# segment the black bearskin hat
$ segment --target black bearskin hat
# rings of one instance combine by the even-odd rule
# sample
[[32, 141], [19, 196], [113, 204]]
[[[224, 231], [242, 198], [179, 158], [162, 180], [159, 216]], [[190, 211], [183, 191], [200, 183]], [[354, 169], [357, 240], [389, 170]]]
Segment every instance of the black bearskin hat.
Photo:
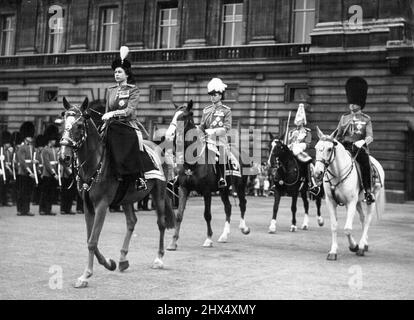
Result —
[[11, 142], [13, 146], [17, 146], [18, 145], [22, 142], [22, 138], [20, 132], [16, 131], [12, 133], [11, 138]]
[[35, 140], [35, 147], [44, 147], [47, 143], [47, 142], [44, 135], [41, 134], [37, 136]]
[[24, 139], [28, 137], [29, 137], [33, 138], [35, 133], [35, 128], [33, 123], [28, 121], [26, 122], [25, 122], [21, 125], [20, 130], [21, 137]]
[[0, 141], [1, 146], [7, 143], [11, 143], [12, 139], [11, 133], [7, 131], [3, 131], [1, 134]]
[[354, 104], [359, 105], [362, 110], [365, 106], [367, 96], [368, 86], [366, 80], [360, 77], [352, 77], [347, 80], [346, 85], [346, 93], [349, 105], [350, 104]]
[[132, 70], [131, 69], [131, 65], [130, 61], [126, 59], [127, 56], [129, 52], [129, 48], [125, 46], [122, 46], [120, 49], [120, 57], [116, 59], [112, 62], [112, 69], [114, 70], [119, 67], [123, 68], [128, 75], [130, 75]]
[[45, 138], [45, 141], [48, 142], [52, 140], [54, 140], [58, 141], [59, 139], [59, 129], [54, 125], [49, 125], [45, 130], [44, 134]]

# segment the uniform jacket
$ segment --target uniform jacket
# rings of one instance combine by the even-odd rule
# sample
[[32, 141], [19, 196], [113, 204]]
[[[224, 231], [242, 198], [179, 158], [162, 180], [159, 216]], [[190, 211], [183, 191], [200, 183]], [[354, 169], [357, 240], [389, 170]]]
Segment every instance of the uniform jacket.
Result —
[[42, 151], [41, 155], [43, 160], [43, 168], [42, 177], [53, 177], [58, 174], [57, 168], [58, 166], [58, 160], [57, 151], [56, 149], [52, 147], [46, 146]]
[[218, 145], [227, 146], [227, 133], [231, 130], [232, 122], [232, 116], [231, 109], [227, 106], [222, 104], [220, 105], [214, 105], [214, 104], [204, 108], [202, 117], [201, 122], [199, 127], [201, 130], [212, 129], [225, 128], [225, 134], [218, 137], [217, 141]]
[[305, 127], [299, 127], [289, 131], [288, 138], [288, 144], [289, 146], [293, 144], [300, 143], [304, 143], [306, 144], [306, 148], [309, 148], [311, 141], [312, 138], [310, 129]]
[[[8, 148], [4, 147], [3, 149], [5, 160], [4, 158], [4, 163], [6, 174], [7, 177], [11, 177], [13, 173], [12, 169], [13, 153]], [[0, 168], [1, 170], [1, 166]]]
[[373, 141], [373, 134], [371, 118], [367, 115], [361, 112], [347, 114], [342, 116], [339, 122], [338, 127], [337, 140], [341, 142], [349, 142], [353, 143], [359, 140], [365, 140], [367, 146]]
[[139, 99], [139, 92], [138, 88], [134, 85], [130, 84], [119, 86], [118, 85], [112, 86], [107, 89], [106, 104], [106, 112], [112, 111], [116, 111], [116, 116], [119, 117], [119, 120], [128, 122], [136, 119], [136, 110], [138, 109]]
[[18, 164], [18, 170], [17, 174], [20, 175], [28, 175], [29, 173], [33, 173], [33, 156], [35, 149], [32, 145], [23, 144], [18, 147], [18, 149], [16, 155], [16, 160]]

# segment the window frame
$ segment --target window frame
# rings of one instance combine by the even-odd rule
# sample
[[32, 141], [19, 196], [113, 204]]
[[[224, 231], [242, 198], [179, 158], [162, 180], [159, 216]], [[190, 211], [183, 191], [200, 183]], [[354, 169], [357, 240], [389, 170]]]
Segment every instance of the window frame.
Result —
[[[41, 87], [39, 93], [39, 102], [42, 103], [54, 103], [58, 102], [59, 98], [59, 88], [57, 87]], [[45, 93], [48, 91], [56, 91], [56, 100], [48, 101], [45, 98]]]
[[5, 87], [0, 87], [0, 94], [4, 93], [5, 91], [7, 95], [7, 98], [4, 100], [0, 99], [0, 103], [7, 103], [9, 100], [9, 88]]
[[[168, 5], [161, 6], [158, 8], [157, 31], [156, 47], [159, 49], [173, 49], [178, 47], [177, 34], [178, 36], [178, 7], [179, 6], [174, 3], [172, 3]], [[176, 10], [176, 14], [175, 25], [170, 24], [166, 25], [161, 25], [162, 20], [161, 19], [162, 15], [162, 11], [169, 10], [169, 17], [168, 22], [172, 22], [171, 15], [171, 10], [172, 10], [174, 9]], [[167, 48], [161, 47], [162, 43], [162, 36], [161, 38], [163, 28], [169, 29], [168, 30], [168, 44]], [[176, 46], [172, 47], [170, 46], [171, 40], [171, 30], [174, 26], [176, 29], [176, 33], [174, 41]]]
[[[311, 43], [305, 41], [306, 35], [306, 25], [307, 13], [309, 13], [313, 12], [314, 13], [314, 17], [315, 25], [316, 27], [318, 16], [316, 8], [318, 8], [318, 1], [320, 0], [314, 0], [314, 8], [312, 9], [306, 9], [306, 4], [308, 0], [304, 0], [305, 4], [305, 9], [295, 9], [296, 1], [298, 0], [294, 0], [291, 4], [292, 5], [291, 10], [291, 42], [294, 43]], [[295, 41], [295, 37], [296, 31], [295, 27], [296, 19], [296, 14], [297, 12], [301, 12], [305, 13], [303, 23], [302, 38], [303, 41], [299, 42]], [[309, 34], [313, 31], [311, 30], [310, 29]]]
[[[1, 29], [0, 32], [0, 56], [11, 56], [15, 54], [16, 48], [16, 39], [17, 19], [17, 15], [14, 13], [9, 13], [5, 12], [0, 14], [0, 25]], [[6, 33], [7, 32], [12, 33], [12, 35], [10, 38], [10, 46], [9, 50], [10, 54], [5, 54], [5, 51], [3, 54], [4, 39], [4, 33]], [[14, 22], [14, 26], [12, 22], [12, 25], [13, 29], [3, 29], [3, 25], [6, 20], [9, 17], [15, 18], [11, 21]]]
[[[220, 45], [223, 46], [238, 46], [243, 44], [245, 40], [245, 35], [243, 34], [244, 30], [243, 26], [244, 18], [244, 13], [245, 5], [244, 1], [240, 0], [234, 0], [232, 1], [226, 1], [222, 3], [221, 9], [222, 13], [220, 19], [220, 28], [221, 32], [220, 39]], [[229, 24], [232, 25], [232, 37], [230, 45], [225, 45], [225, 24]], [[236, 28], [235, 27], [236, 23], [240, 23], [241, 26], [242, 36], [240, 40], [240, 44], [235, 44], [235, 32]], [[231, 21], [225, 21], [225, 6], [233, 6], [232, 19]], [[234, 20], [238, 15], [235, 14], [237, 4], [242, 6], [241, 20]]]
[[[171, 102], [173, 95], [173, 86], [171, 85], [151, 85], [150, 88], [150, 101], [148, 101], [152, 104], [163, 103], [171, 103]], [[157, 100], [157, 91], [160, 90], [169, 90], [171, 93], [171, 99], [167, 100]]]
[[[45, 52], [49, 54], [58, 54], [65, 53], [67, 49], [67, 45], [68, 23], [68, 14], [69, 12], [66, 7], [62, 7], [63, 11], [63, 15], [62, 22], [63, 20], [62, 32], [60, 33], [52, 33], [52, 31], [49, 26], [49, 21], [51, 17], [52, 16], [56, 14], [56, 13], [50, 14], [52, 13], [47, 13], [46, 16], [46, 35]], [[61, 34], [61, 50], [60, 47], [56, 53], [53, 49], [51, 52], [51, 43], [52, 43], [51, 39], [52, 34], [55, 35]], [[53, 48], [54, 48], [54, 42], [53, 44]]]
[[[121, 40], [121, 9], [119, 5], [107, 5], [99, 7], [99, 17], [98, 15], [99, 27], [98, 50], [102, 52], [118, 50], [119, 44]], [[113, 31], [113, 26], [118, 25], [118, 44], [115, 45], [113, 50], [111, 45], [109, 50], [104, 48], [105, 42], [104, 43], [105, 35], [105, 27], [110, 25]], [[104, 14], [105, 10], [114, 10], [118, 10], [117, 15], [115, 13], [111, 16], [113, 20], [109, 23], [104, 23], [103, 18], [104, 20]], [[113, 32], [112, 31], [110, 39], [112, 40]], [[112, 41], [108, 43], [112, 43]]]
[[308, 101], [308, 99], [307, 99], [304, 101], [295, 101], [294, 98], [294, 92], [292, 95], [292, 90], [299, 89], [306, 89], [307, 91], [307, 95], [309, 99], [309, 85], [306, 83], [286, 83], [285, 86], [285, 94], [284, 103], [307, 103]]

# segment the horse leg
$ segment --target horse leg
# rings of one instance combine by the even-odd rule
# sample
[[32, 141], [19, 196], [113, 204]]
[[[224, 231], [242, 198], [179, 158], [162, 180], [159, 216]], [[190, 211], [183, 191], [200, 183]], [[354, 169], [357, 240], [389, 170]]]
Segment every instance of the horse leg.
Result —
[[294, 232], [297, 230], [296, 221], [297, 204], [298, 194], [294, 194], [292, 197], [291, 208], [292, 215], [292, 219], [291, 223], [292, 223], [290, 228], [290, 232]]
[[301, 197], [303, 201], [304, 209], [305, 210], [304, 219], [301, 228], [303, 230], [308, 230], [309, 228], [309, 203], [306, 190], [303, 189], [301, 192]]
[[273, 213], [271, 222], [269, 227], [269, 231], [268, 232], [272, 234], [276, 232], [276, 220], [280, 202], [281, 197], [281, 193], [276, 189], [274, 193], [274, 198]]
[[331, 228], [332, 240], [331, 248], [329, 254], [328, 252], [327, 260], [333, 261], [337, 260], [337, 251], [338, 247], [337, 238], [337, 230], [338, 226], [337, 215], [337, 204], [332, 202], [334, 201], [333, 200], [327, 198], [326, 205], [330, 215]]
[[356, 213], [357, 203], [358, 199], [357, 198], [352, 200], [348, 203], [346, 208], [347, 214], [346, 222], [344, 228], [345, 233], [348, 239], [349, 245], [349, 250], [353, 252], [355, 252], [359, 249], [352, 235], [353, 223], [354, 217]]
[[181, 186], [180, 186], [178, 191], [179, 195], [179, 202], [175, 228], [173, 237], [170, 243], [167, 247], [167, 250], [171, 251], [175, 251], [177, 248], [177, 242], [179, 238], [179, 234], [181, 225], [183, 218], [184, 212], [186, 205], [187, 200], [189, 193], [189, 191]]
[[211, 217], [212, 219], [211, 212], [211, 193], [208, 191], [203, 195], [204, 197], [205, 210], [204, 211], [204, 216], [207, 226], [207, 238], [204, 243], [202, 247], [212, 247], [213, 245], [212, 236], [213, 234], [211, 226]]
[[324, 224], [324, 220], [322, 216], [321, 215], [321, 208], [322, 198], [318, 195], [315, 200], [317, 211], [317, 216], [318, 224], [321, 228]]
[[124, 240], [123, 245], [120, 252], [121, 253], [119, 261], [119, 271], [123, 271], [129, 268], [129, 263], [126, 257], [128, 253], [130, 242], [135, 226], [137, 222], [137, 218], [133, 208], [133, 204], [126, 204], [128, 205], [123, 205], [123, 208], [126, 219], [126, 223], [127, 231]]
[[245, 195], [245, 187], [244, 183], [241, 183], [236, 185], [236, 190], [239, 201], [239, 206], [241, 213], [241, 215], [239, 227], [242, 233], [246, 235], [250, 233], [250, 228], [246, 225], [245, 218], [244, 220], [246, 209], [246, 205], [247, 201]]
[[229, 190], [230, 189], [227, 188], [220, 190], [220, 194], [222, 202], [223, 202], [226, 216], [226, 221], [224, 227], [223, 232], [220, 237], [219, 236], [218, 242], [222, 243], [226, 243], [228, 239], [228, 235], [230, 234], [230, 230], [231, 212], [232, 207], [229, 198]]
[[370, 205], [367, 205], [367, 214], [366, 219], [365, 224], [361, 221], [365, 219], [361, 219], [361, 214], [363, 217], [363, 212], [361, 207], [362, 214], [361, 212], [360, 214], [361, 222], [363, 225], [363, 231], [359, 244], [359, 250], [356, 252], [358, 256], [363, 256], [365, 251], [368, 251], [368, 231], [372, 218], [373, 214], [375, 210], [376, 203], [374, 203]]

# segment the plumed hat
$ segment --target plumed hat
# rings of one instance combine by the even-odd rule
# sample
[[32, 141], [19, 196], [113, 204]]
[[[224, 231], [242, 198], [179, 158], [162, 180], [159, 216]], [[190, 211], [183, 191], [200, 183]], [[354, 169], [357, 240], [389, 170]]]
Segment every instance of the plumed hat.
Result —
[[131, 65], [130, 61], [126, 59], [127, 56], [129, 52], [129, 48], [125, 46], [122, 46], [120, 49], [120, 57], [116, 59], [112, 62], [112, 69], [114, 70], [119, 67], [123, 68], [127, 73], [131, 73]]
[[28, 121], [26, 121], [21, 125], [20, 130], [21, 138], [24, 139], [28, 137], [29, 137], [33, 138], [35, 133], [35, 128], [33, 123]]
[[221, 79], [217, 78], [213, 78], [208, 84], [207, 88], [208, 88], [208, 94], [216, 92], [219, 93], [224, 93], [227, 87], [227, 85], [223, 83], [223, 82]]
[[294, 122], [296, 126], [302, 125], [306, 125], [307, 123], [305, 110], [304, 105], [303, 103], [300, 103], [297, 111], [296, 114]]
[[12, 139], [11, 133], [7, 131], [3, 131], [1, 134], [0, 139], [0, 144], [3, 145], [7, 143], [11, 143]]
[[41, 134], [37, 136], [35, 140], [35, 147], [44, 147], [47, 143], [47, 142], [44, 135]]
[[52, 140], [59, 140], [59, 129], [54, 125], [49, 125], [45, 130], [44, 135], [46, 143]]
[[366, 80], [360, 77], [352, 77], [347, 80], [346, 85], [346, 93], [349, 105], [350, 104], [354, 104], [359, 105], [362, 110], [365, 106], [367, 96], [368, 86]]

